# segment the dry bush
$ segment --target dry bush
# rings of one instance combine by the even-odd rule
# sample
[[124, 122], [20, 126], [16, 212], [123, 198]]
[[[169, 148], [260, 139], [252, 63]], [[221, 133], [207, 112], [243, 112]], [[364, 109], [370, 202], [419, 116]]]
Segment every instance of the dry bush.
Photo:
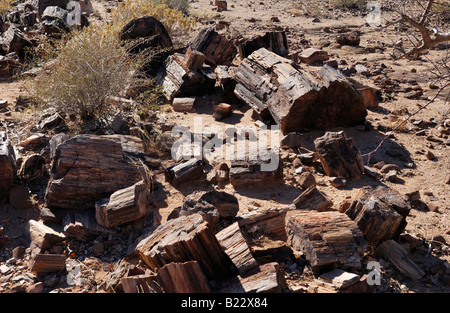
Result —
[[14, 0], [0, 0], [0, 16], [6, 14], [12, 7], [13, 2], [14, 4]]

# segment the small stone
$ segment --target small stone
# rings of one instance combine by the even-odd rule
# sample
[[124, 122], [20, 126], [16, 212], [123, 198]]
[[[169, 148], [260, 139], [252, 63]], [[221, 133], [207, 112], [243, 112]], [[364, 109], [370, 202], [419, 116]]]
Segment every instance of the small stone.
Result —
[[26, 289], [26, 293], [42, 293], [44, 290], [44, 283], [42, 282], [37, 282]]
[[393, 170], [389, 171], [386, 175], [386, 180], [390, 182], [394, 182], [393, 183], [397, 182], [397, 172], [396, 170]]
[[387, 164], [383, 161], [379, 161], [381, 162], [376, 162], [378, 163], [374, 164], [374, 166], [376, 169], [380, 169], [385, 165]]
[[386, 164], [380, 169], [381, 173], [388, 173], [390, 171], [394, 170], [400, 172], [401, 170], [401, 169], [398, 165], [394, 164]]
[[92, 249], [92, 253], [96, 256], [101, 256], [104, 252], [104, 243], [100, 241], [95, 241], [91, 249]]
[[428, 160], [432, 160], [436, 158], [434, 154], [429, 150], [428, 149], [426, 153], [425, 154], [425, 155]]
[[439, 206], [435, 203], [432, 202], [428, 204], [428, 207], [430, 211], [434, 212], [438, 212], [439, 210]]
[[444, 183], [450, 185], [450, 174], [448, 174], [445, 179]]
[[421, 197], [420, 195], [420, 191], [418, 190], [414, 190], [416, 191], [409, 192], [404, 195], [408, 198], [408, 201], [413, 202], [419, 201]]
[[299, 184], [302, 189], [306, 189], [311, 186], [314, 185], [316, 185], [316, 181], [314, 175], [310, 172], [305, 172], [301, 174], [300, 175], [297, 179], [298, 184]]
[[172, 105], [173, 110], [177, 112], [193, 112], [195, 111], [194, 107], [196, 99], [196, 97], [186, 97], [182, 98], [174, 98]]
[[213, 110], [214, 111], [213, 115], [214, 119], [219, 121], [222, 120], [231, 116], [233, 112], [232, 110], [232, 106], [230, 104], [222, 103], [217, 104], [219, 105], [214, 105]]
[[300, 133], [292, 132], [290, 133], [289, 133], [281, 139], [280, 144], [281, 148], [292, 148], [301, 147], [302, 137], [302, 136]]
[[329, 181], [332, 186], [336, 188], [345, 187], [347, 184], [347, 182], [345, 178], [341, 177], [333, 177], [329, 178]]
[[44, 221], [45, 222], [59, 223], [60, 221], [60, 219], [55, 216], [55, 215], [49, 208], [45, 207], [41, 209], [40, 215], [40, 219]]
[[12, 251], [12, 257], [17, 260], [22, 258], [25, 252], [25, 247], [23, 246], [16, 246]]

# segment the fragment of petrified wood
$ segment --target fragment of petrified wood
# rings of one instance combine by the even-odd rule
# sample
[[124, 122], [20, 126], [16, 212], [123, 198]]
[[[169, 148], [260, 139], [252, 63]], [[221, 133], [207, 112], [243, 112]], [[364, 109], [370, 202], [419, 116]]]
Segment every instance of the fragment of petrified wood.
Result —
[[43, 178], [46, 173], [45, 169], [45, 165], [46, 161], [44, 157], [39, 154], [33, 154], [26, 158], [26, 159], [22, 164], [19, 173], [20, 177], [27, 183], [36, 183]]
[[214, 87], [215, 80], [211, 81], [199, 70], [189, 70], [185, 64], [185, 56], [179, 53], [175, 53], [169, 56], [159, 70], [155, 78], [156, 83], [162, 86], [162, 93], [168, 101], [172, 101], [175, 97], [194, 96], [202, 95], [210, 89]]
[[152, 193], [145, 184], [143, 180], [142, 180], [129, 187], [119, 190], [113, 193], [110, 198], [96, 203], [96, 217], [98, 224], [107, 227], [114, 227], [137, 220], [145, 216], [152, 211], [155, 216], [156, 227], [160, 222], [159, 214], [156, 207], [152, 203]]
[[36, 255], [40, 253], [44, 253], [45, 251], [50, 249], [53, 245], [61, 242], [66, 239], [66, 236], [62, 233], [56, 231], [48, 226], [44, 225], [41, 221], [30, 220], [27, 229], [29, 237], [31, 240], [30, 247], [32, 255]]
[[413, 279], [417, 280], [421, 278], [425, 275], [425, 272], [408, 256], [408, 252], [399, 244], [393, 240], [387, 240], [382, 243], [377, 247], [376, 251], [384, 258], [390, 262], [403, 274]]
[[231, 167], [229, 173], [230, 182], [234, 187], [257, 188], [255, 187], [267, 186], [267, 184], [276, 183], [282, 181], [283, 177], [283, 171], [281, 157], [275, 166], [276, 168], [272, 170], [265, 170], [264, 167], [271, 164], [272, 160], [268, 161], [259, 160], [237, 161], [231, 161]]
[[157, 274], [153, 273], [151, 274], [145, 274], [129, 276], [121, 278], [120, 282], [123, 289], [124, 293], [160, 293], [164, 292], [162, 288], [159, 284], [157, 278]]
[[213, 106], [213, 116], [216, 121], [218, 121], [222, 120], [231, 116], [233, 112], [232, 109], [231, 105], [226, 103], [220, 103], [218, 104]]
[[244, 41], [238, 45], [238, 49], [241, 60], [247, 57], [260, 48], [264, 48], [276, 54], [284, 57], [289, 54], [289, 49], [287, 37], [285, 31], [271, 31], [267, 32], [262, 36], [259, 35]]
[[230, 274], [232, 268], [232, 264], [230, 260], [223, 250], [207, 223], [200, 214], [195, 214], [178, 217], [160, 225], [153, 233], [139, 242], [136, 247], [136, 252], [141, 260], [154, 271], [172, 262], [178, 262], [195, 261], [199, 262], [201, 268], [208, 279], [217, 279], [225, 277]]
[[206, 56], [202, 53], [201, 52], [191, 48], [192, 47], [188, 47], [188, 49], [187, 49], [184, 57], [184, 61], [186, 66], [189, 70], [197, 70], [202, 68], [204, 63], [206, 59]]
[[228, 39], [211, 28], [211, 29], [206, 28], [201, 30], [191, 43], [190, 48], [202, 53], [206, 56], [206, 60], [216, 66], [219, 65], [230, 65], [237, 53], [237, 50], [234, 41]]
[[203, 161], [198, 159], [193, 158], [188, 161], [173, 165], [165, 168], [165, 174], [166, 180], [174, 186], [180, 186], [187, 183], [192, 183], [197, 181], [201, 181], [206, 179], [206, 175], [203, 169]]
[[64, 234], [69, 238], [75, 238], [80, 241], [85, 242], [92, 240], [104, 233], [112, 233], [112, 231], [98, 224], [94, 215], [92, 212], [79, 212], [75, 213], [67, 213], [63, 220]]
[[46, 254], [40, 253], [35, 256], [32, 261], [31, 268], [31, 272], [42, 273], [56, 272], [66, 268], [66, 260], [67, 256], [64, 254]]
[[352, 139], [346, 137], [344, 131], [338, 132], [326, 132], [325, 135], [314, 140], [315, 148], [325, 172], [329, 177], [343, 177], [354, 180], [358, 180], [362, 179], [364, 171], [364, 166], [359, 149], [354, 145]]
[[297, 209], [308, 210], [315, 210], [320, 212], [324, 211], [328, 211], [332, 208], [333, 204], [332, 200], [325, 194], [321, 192], [317, 189], [315, 185], [311, 185], [296, 198], [293, 202]]
[[321, 62], [325, 61], [329, 59], [328, 53], [325, 51], [319, 49], [313, 48], [306, 48], [299, 56], [300, 60], [305, 63], [308, 64], [312, 64], [317, 62]]
[[229, 282], [230, 286], [223, 288], [218, 292], [225, 293], [281, 293], [286, 286], [283, 268], [276, 262], [271, 262], [262, 265], [252, 270], [245, 275], [240, 275], [234, 278]]
[[0, 132], [0, 204], [3, 204], [6, 200], [9, 192], [14, 184], [14, 179], [16, 175], [16, 159], [13, 147], [7, 136], [6, 132]]
[[361, 259], [366, 248], [366, 242], [362, 233], [354, 221], [344, 214], [337, 212], [324, 212], [295, 210], [287, 211], [286, 220], [286, 229], [288, 237], [288, 243], [294, 250], [303, 252], [311, 265], [313, 270], [317, 274], [327, 268], [336, 267], [343, 269], [357, 269], [361, 268]]
[[189, 262], [179, 263], [175, 262], [167, 264], [158, 270], [157, 276], [164, 293], [207, 293], [211, 292], [211, 288], [207, 278], [203, 272], [198, 261], [187, 261]]
[[364, 123], [367, 112], [362, 97], [343, 74], [330, 66], [325, 65], [317, 71], [309, 71], [303, 70], [291, 61], [265, 49], [261, 48], [242, 61], [233, 76], [237, 83], [235, 90], [236, 96], [249, 105], [264, 119], [272, 117], [284, 134], [291, 132], [302, 132], [317, 129], [324, 129], [342, 126], [347, 127]]
[[406, 218], [411, 208], [405, 196], [388, 187], [383, 186], [375, 187], [367, 186], [362, 188], [354, 198], [350, 206], [345, 212], [351, 219], [355, 221], [367, 240], [371, 244], [376, 245], [383, 241], [396, 238], [404, 229], [406, 225]]
[[50, 180], [48, 184], [45, 197], [47, 206], [51, 208], [72, 209], [93, 209], [96, 202], [111, 195], [115, 191], [128, 187], [142, 179], [137, 160], [145, 161], [145, 155], [142, 140], [134, 136], [118, 135], [108, 135], [104, 136], [90, 135], [78, 135], [66, 140], [57, 146], [52, 166]]
[[215, 231], [216, 227], [220, 220], [226, 219], [230, 220], [235, 217], [239, 210], [239, 204], [237, 198], [231, 194], [213, 189], [209, 191], [196, 191], [191, 194], [186, 196], [183, 200], [183, 203], [179, 215], [180, 216], [198, 213], [202, 215], [205, 221], [207, 221], [211, 230]]
[[225, 252], [230, 258], [233, 263], [236, 267], [241, 275], [245, 274], [249, 270], [257, 267], [258, 263], [253, 256], [237, 222], [236, 222], [222, 230], [216, 234], [216, 237], [223, 248]]
[[235, 67], [231, 67], [223, 65], [220, 65], [216, 67], [215, 66], [214, 73], [216, 80], [216, 85], [220, 87], [225, 93], [233, 93], [234, 87], [236, 86], [236, 82], [232, 78], [230, 72], [234, 71]]
[[162, 23], [152, 16], [145, 16], [131, 21], [122, 28], [120, 35], [120, 39], [124, 41], [134, 40], [135, 42], [130, 50], [133, 53], [140, 53], [147, 49], [152, 49], [153, 54], [149, 63], [144, 66], [144, 69], [153, 76], [156, 75], [159, 69], [164, 63], [165, 59], [172, 53], [173, 45], [170, 35]]

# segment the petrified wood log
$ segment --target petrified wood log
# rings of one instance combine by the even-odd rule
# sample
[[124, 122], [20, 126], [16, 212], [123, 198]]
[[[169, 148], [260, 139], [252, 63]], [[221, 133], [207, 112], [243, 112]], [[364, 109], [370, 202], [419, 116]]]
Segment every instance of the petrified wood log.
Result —
[[332, 200], [328, 198], [325, 194], [321, 192], [313, 185], [309, 187], [292, 202], [298, 209], [309, 210], [315, 210], [320, 212], [323, 211], [328, 211], [333, 205]]
[[270, 51], [278, 55], [285, 57], [289, 52], [288, 40], [287, 39], [286, 32], [282, 31], [270, 31], [272, 32], [267, 32], [262, 36], [256, 36], [252, 38], [246, 40], [242, 43], [238, 45], [238, 49], [241, 60], [247, 57], [257, 50], [261, 48], [265, 48]]
[[109, 196], [115, 191], [129, 186], [142, 179], [139, 169], [136, 163], [137, 160], [146, 160], [141, 139], [133, 136], [113, 135], [102, 136], [90, 135], [78, 135], [67, 140], [57, 146], [52, 166], [50, 180], [48, 184], [45, 197], [47, 206], [51, 208], [74, 209], [91, 209], [95, 208], [95, 202]]
[[345, 212], [351, 219], [355, 221], [369, 243], [376, 246], [381, 242], [390, 239], [395, 238], [402, 232], [406, 225], [406, 218], [411, 208], [405, 197], [391, 188], [382, 186], [376, 187], [367, 186], [360, 189], [360, 190], [353, 200], [350, 206]]
[[290, 246], [295, 250], [303, 252], [311, 265], [314, 272], [319, 273], [324, 269], [336, 266], [343, 269], [356, 269], [361, 268], [361, 259], [366, 248], [366, 242], [356, 223], [349, 218], [344, 214], [337, 212], [324, 212], [295, 210], [287, 211], [286, 220], [286, 229]]
[[190, 48], [198, 51], [202, 53], [206, 56], [206, 60], [214, 65], [230, 65], [234, 58], [237, 53], [236, 47], [233, 41], [229, 40], [220, 34], [219, 34], [213, 29], [209, 29], [205, 28], [199, 32], [196, 38], [191, 42]]
[[162, 224], [149, 236], [138, 243], [136, 247], [136, 251], [140, 259], [154, 271], [172, 262], [176, 262], [197, 261], [208, 279], [221, 278], [226, 277], [231, 271], [232, 265], [230, 260], [223, 250], [207, 223], [200, 214], [194, 214], [187, 216], [182, 216], [168, 221]]
[[265, 49], [261, 48], [242, 61], [235, 73], [234, 78], [237, 82], [235, 89], [236, 96], [249, 105], [264, 119], [272, 117], [279, 126], [283, 133], [300, 132], [317, 129], [325, 129], [340, 126], [344, 127], [363, 124], [367, 113], [362, 97], [343, 74], [330, 66], [325, 65], [317, 72], [308, 72], [303, 70], [291, 61]]
[[325, 135], [314, 140], [314, 144], [320, 160], [326, 174], [331, 177], [343, 177], [355, 180], [360, 180], [363, 176], [364, 170], [364, 166], [359, 149], [354, 146], [352, 139], [346, 138], [345, 133], [341, 131], [339, 132], [327, 132]]

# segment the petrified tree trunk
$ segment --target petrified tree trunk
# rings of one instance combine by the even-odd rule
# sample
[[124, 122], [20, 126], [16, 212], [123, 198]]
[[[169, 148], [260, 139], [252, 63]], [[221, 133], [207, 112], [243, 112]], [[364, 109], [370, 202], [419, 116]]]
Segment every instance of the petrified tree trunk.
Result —
[[3, 204], [6, 200], [9, 192], [14, 184], [14, 180], [16, 173], [16, 166], [15, 155], [13, 147], [7, 136], [6, 132], [0, 132], [0, 204]]
[[234, 77], [237, 83], [235, 90], [236, 96], [252, 107], [263, 119], [272, 117], [279, 126], [283, 133], [296, 132], [302, 132], [315, 129], [324, 129], [341, 126], [345, 127], [364, 123], [367, 113], [362, 96], [354, 88], [344, 75], [332, 67], [325, 65], [316, 73], [303, 71], [291, 61], [265, 49], [261, 48], [242, 61], [237, 69]]
[[392, 240], [387, 240], [379, 245], [376, 250], [379, 253], [386, 259], [390, 262], [401, 272], [405, 275], [413, 279], [417, 280], [423, 277], [425, 273], [419, 266], [410, 259], [406, 250], [396, 242]]
[[237, 222], [236, 222], [216, 234], [216, 237], [223, 248], [225, 252], [230, 258], [233, 263], [236, 267], [241, 275], [245, 273], [251, 269], [257, 267], [258, 263], [253, 256]]
[[[96, 207], [96, 219], [99, 224], [106, 227], [115, 227], [141, 218], [147, 215], [152, 209], [151, 197], [152, 195], [150, 190], [148, 190], [146, 185], [143, 180], [131, 186], [114, 192], [106, 202], [97, 202]], [[154, 212], [156, 219], [157, 226], [160, 222], [160, 220], [158, 212]]]
[[202, 53], [189, 47], [188, 46], [184, 59], [186, 67], [191, 70], [196, 70], [201, 69], [206, 59], [206, 56]]
[[113, 192], [131, 185], [142, 179], [136, 160], [144, 161], [145, 157], [142, 140], [133, 136], [111, 135], [106, 136], [86, 135], [77, 135], [58, 145], [53, 162], [50, 180], [48, 184], [45, 197], [47, 206], [51, 208], [74, 209], [91, 209], [95, 208], [95, 202], [109, 196]]
[[198, 261], [202, 270], [209, 279], [224, 277], [230, 273], [231, 269], [231, 264], [230, 260], [223, 250], [207, 223], [200, 214], [193, 214], [188, 216], [182, 216], [162, 224], [148, 237], [142, 240], [137, 244], [136, 249], [140, 259], [154, 271], [156, 271], [168, 263], [175, 262]]
[[202, 53], [206, 56], [206, 60], [214, 65], [230, 65], [234, 58], [237, 53], [237, 50], [233, 41], [227, 39], [223, 36], [219, 34], [213, 29], [203, 29], [192, 42], [190, 48], [198, 51]]
[[276, 54], [284, 57], [289, 53], [289, 49], [288, 44], [286, 33], [283, 31], [270, 31], [272, 32], [267, 32], [262, 36], [257, 36], [253, 38], [246, 40], [238, 46], [239, 54], [242, 60], [247, 57], [257, 50], [261, 48], [265, 48], [270, 51]]
[[338, 132], [327, 132], [325, 135], [314, 140], [314, 144], [320, 160], [326, 174], [331, 177], [343, 177], [355, 180], [359, 180], [362, 179], [364, 171], [364, 166], [359, 149], [354, 146], [352, 139], [347, 139], [343, 131]]
[[288, 242], [293, 249], [305, 253], [307, 259], [311, 265], [314, 272], [319, 273], [322, 269], [336, 266], [343, 269], [356, 269], [361, 268], [361, 258], [366, 248], [366, 242], [356, 223], [349, 218], [344, 214], [337, 212], [325, 212], [293, 210], [287, 212], [286, 219], [286, 229], [288, 236]]
[[178, 164], [173, 165], [165, 169], [165, 174], [166, 180], [175, 186], [180, 186], [187, 183], [191, 183], [195, 181], [198, 181], [206, 179], [206, 175], [203, 170], [203, 161], [193, 158], [191, 160]]
[[381, 186], [376, 188], [369, 186], [360, 189], [360, 190], [353, 200], [350, 206], [345, 212], [351, 219], [355, 221], [367, 240], [371, 244], [376, 245], [383, 241], [397, 237], [402, 232], [406, 225], [406, 218], [411, 208], [405, 197], [400, 194], [396, 191], [388, 187]]
[[280, 158], [277, 167], [273, 170], [263, 170], [263, 166], [270, 163], [261, 160], [237, 161], [232, 161], [230, 170], [229, 174], [230, 182], [234, 187], [242, 187], [249, 188], [260, 187], [268, 184], [273, 183], [281, 182], [283, 178], [283, 169], [281, 164], [282, 162]]
[[220, 290], [219, 292], [228, 293], [281, 293], [286, 284], [283, 268], [276, 262], [272, 262], [270, 263], [266, 263], [251, 271], [245, 276], [240, 275], [230, 281], [230, 286]]
[[314, 186], [310, 186], [298, 197], [292, 202], [298, 209], [309, 210], [315, 210], [320, 212], [329, 210], [333, 206], [333, 202], [325, 194], [321, 192]]

